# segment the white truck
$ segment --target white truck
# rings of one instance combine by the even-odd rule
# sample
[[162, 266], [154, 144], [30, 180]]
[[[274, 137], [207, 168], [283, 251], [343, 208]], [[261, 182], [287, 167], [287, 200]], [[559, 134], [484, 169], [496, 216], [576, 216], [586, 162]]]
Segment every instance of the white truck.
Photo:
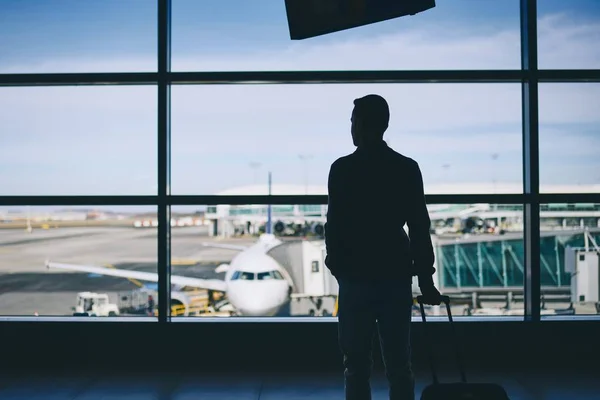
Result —
[[119, 309], [117, 305], [109, 302], [109, 298], [107, 294], [88, 292], [81, 292], [77, 294], [77, 299], [76, 306], [72, 308], [75, 316], [94, 316], [98, 317], [115, 316], [119, 316]]

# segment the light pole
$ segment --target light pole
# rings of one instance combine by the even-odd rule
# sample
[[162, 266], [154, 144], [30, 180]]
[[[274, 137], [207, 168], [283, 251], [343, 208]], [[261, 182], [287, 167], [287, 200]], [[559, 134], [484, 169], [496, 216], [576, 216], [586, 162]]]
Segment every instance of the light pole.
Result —
[[450, 167], [450, 164], [443, 164], [442, 167], [444, 171], [443, 176], [444, 183], [447, 183], [448, 181], [448, 171]]
[[303, 164], [304, 183], [305, 187], [305, 194], [308, 194], [308, 176], [307, 161], [313, 158], [313, 156], [311, 155], [300, 154], [299, 157]]
[[497, 194], [496, 179], [497, 181], [496, 173], [497, 175], [496, 166], [497, 166], [495, 161], [498, 159], [499, 155], [498, 153], [493, 153], [491, 156], [493, 161], [494, 161], [492, 169], [492, 177], [494, 194]]

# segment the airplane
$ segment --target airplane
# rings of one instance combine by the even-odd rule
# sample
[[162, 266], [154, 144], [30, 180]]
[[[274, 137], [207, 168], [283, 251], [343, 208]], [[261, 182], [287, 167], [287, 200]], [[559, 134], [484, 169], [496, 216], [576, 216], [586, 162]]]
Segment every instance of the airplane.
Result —
[[[175, 275], [171, 275], [171, 283], [175, 289], [190, 287], [225, 293], [230, 304], [234, 307], [237, 314], [244, 316], [275, 316], [279, 311], [289, 300], [294, 287], [294, 283], [290, 275], [280, 264], [266, 253], [283, 242], [271, 234], [272, 224], [269, 211], [269, 220], [267, 224], [267, 233], [261, 235], [256, 243], [248, 247], [229, 244], [202, 243], [203, 246], [221, 248], [241, 251], [227, 264], [221, 264], [214, 271], [218, 273], [226, 272], [224, 280], [216, 279], [204, 279]], [[115, 269], [98, 266], [78, 265], [51, 262], [47, 259], [45, 267], [74, 271], [133, 279], [150, 282], [158, 282], [158, 273]], [[171, 294], [172, 305], [180, 303], [186, 307], [187, 302], [184, 293], [174, 289]]]

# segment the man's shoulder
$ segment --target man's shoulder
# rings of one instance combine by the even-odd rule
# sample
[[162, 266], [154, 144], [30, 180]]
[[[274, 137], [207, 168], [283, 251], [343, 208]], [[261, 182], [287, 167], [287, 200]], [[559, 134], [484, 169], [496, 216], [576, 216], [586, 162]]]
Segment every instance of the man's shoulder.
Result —
[[331, 168], [332, 169], [337, 168], [335, 169], [342, 167], [350, 162], [351, 162], [353, 153], [343, 156], [342, 156], [337, 159], [332, 163]]
[[391, 148], [389, 148], [389, 152], [396, 162], [400, 163], [404, 166], [412, 167], [413, 168], [418, 167], [418, 165], [417, 161], [412, 158], [402, 154], [399, 152]]

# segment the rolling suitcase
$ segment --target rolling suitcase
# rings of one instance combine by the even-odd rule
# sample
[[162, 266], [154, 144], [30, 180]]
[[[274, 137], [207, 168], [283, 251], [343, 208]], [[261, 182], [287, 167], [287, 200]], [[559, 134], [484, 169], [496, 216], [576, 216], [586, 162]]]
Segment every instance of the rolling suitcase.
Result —
[[[461, 382], [455, 383], [440, 383], [437, 374], [435, 366], [431, 346], [428, 350], [428, 354], [433, 378], [433, 383], [424, 389], [421, 396], [421, 400], [446, 400], [450, 399], [455, 400], [510, 400], [505, 390], [499, 385], [491, 383], [467, 383], [466, 375], [456, 332], [454, 326], [450, 308], [450, 301], [448, 296], [442, 296], [442, 299], [446, 306], [449, 322], [451, 326], [457, 353], [457, 359], [459, 366], [461, 377]], [[418, 296], [417, 300], [420, 306], [422, 321], [426, 327], [426, 318], [422, 296]]]

